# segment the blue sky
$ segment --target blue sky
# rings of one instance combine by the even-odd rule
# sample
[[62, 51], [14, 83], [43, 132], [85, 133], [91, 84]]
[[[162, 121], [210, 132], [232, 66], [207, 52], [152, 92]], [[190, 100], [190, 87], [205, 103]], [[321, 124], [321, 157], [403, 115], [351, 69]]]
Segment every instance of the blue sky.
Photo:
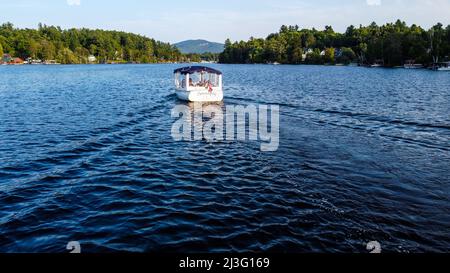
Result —
[[282, 24], [297, 24], [301, 27], [314, 27], [321, 29], [326, 25], [331, 25], [338, 31], [344, 31], [347, 25], [369, 24], [372, 20], [380, 24], [393, 21], [399, 18], [410, 24], [415, 23], [428, 27], [438, 22], [450, 25], [450, 0], [343, 0], [339, 1], [323, 0], [210, 0], [173, 0], [169, 1], [129, 0], [18, 0], [0, 0], [0, 22], [11, 21], [15, 26], [35, 28], [39, 22], [49, 25], [58, 25], [64, 28], [81, 27], [122, 30], [141, 34], [168, 42], [176, 42], [193, 38], [201, 38], [213, 41], [222, 42], [227, 38], [234, 40], [247, 39], [251, 36], [258, 37], [265, 37], [270, 33], [277, 31]]

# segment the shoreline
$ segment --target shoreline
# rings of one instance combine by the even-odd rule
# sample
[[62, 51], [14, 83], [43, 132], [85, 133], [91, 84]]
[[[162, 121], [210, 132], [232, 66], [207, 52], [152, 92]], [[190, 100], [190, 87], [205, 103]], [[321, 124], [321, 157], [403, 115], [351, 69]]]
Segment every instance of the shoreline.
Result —
[[184, 65], [247, 65], [252, 66], [256, 65], [271, 66], [310, 66], [333, 67], [353, 67], [357, 68], [380, 69], [394, 69], [417, 70], [431, 70], [431, 68], [427, 66], [412, 69], [401, 66], [392, 67], [386, 66], [375, 67], [371, 67], [367, 65], [361, 65], [329, 64], [273, 64], [255, 63], [251, 64], [233, 63], [203, 63], [181, 62], [163, 62], [159, 63], [101, 63], [79, 64], [0, 64], [0, 67], [6, 66], [10, 67], [35, 66], [86, 66], [111, 65], [111, 66], [118, 65], [177, 65], [175, 64]]

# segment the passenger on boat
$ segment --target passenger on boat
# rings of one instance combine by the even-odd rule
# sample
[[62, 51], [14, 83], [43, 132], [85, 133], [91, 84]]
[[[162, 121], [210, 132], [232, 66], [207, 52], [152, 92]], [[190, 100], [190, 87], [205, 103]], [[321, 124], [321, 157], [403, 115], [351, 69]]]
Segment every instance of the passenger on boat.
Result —
[[206, 81], [201, 81], [196, 85], [199, 87], [205, 87], [206, 85]]

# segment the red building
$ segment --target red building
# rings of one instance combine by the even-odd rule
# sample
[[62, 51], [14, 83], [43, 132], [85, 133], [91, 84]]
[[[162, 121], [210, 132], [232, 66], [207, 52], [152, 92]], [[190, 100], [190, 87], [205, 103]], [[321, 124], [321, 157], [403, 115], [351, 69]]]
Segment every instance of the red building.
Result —
[[13, 58], [10, 63], [11, 64], [16, 64], [16, 65], [20, 64], [24, 64], [24, 61], [20, 58]]
[[8, 54], [4, 54], [0, 60], [0, 64], [6, 64], [17, 65], [24, 64], [24, 61], [20, 58], [14, 58], [12, 57]]

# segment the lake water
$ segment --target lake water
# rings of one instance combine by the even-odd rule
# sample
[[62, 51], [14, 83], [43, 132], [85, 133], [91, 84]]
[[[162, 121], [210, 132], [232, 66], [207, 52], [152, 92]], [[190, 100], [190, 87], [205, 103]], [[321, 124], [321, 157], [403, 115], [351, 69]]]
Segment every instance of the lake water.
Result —
[[262, 153], [257, 142], [175, 142], [171, 136], [171, 108], [180, 103], [173, 94], [172, 72], [178, 65], [128, 65], [98, 66], [0, 66], [0, 252], [65, 252], [68, 241], [79, 241], [84, 252], [134, 251], [159, 252], [253, 251], [292, 252], [366, 252], [366, 243], [378, 240], [385, 252], [446, 252], [450, 246], [450, 74], [419, 70], [368, 69], [353, 67], [236, 65], [215, 65], [224, 72], [225, 98], [224, 105], [280, 104], [280, 145], [278, 151]]

